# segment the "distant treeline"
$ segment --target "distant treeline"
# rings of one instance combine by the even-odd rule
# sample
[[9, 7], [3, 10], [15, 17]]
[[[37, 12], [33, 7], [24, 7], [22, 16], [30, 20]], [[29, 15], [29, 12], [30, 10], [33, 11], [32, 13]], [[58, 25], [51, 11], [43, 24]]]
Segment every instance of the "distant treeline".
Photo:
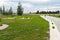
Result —
[[17, 8], [17, 12], [15, 13], [13, 13], [13, 8], [11, 7], [10, 6], [9, 10], [5, 10], [5, 6], [3, 4], [3, 7], [0, 7], [0, 14], [5, 15], [14, 15], [12, 14], [22, 15], [23, 13], [23, 9], [21, 3], [19, 1]]
[[37, 11], [36, 14], [59, 14], [59, 11], [40, 11], [42, 12]]

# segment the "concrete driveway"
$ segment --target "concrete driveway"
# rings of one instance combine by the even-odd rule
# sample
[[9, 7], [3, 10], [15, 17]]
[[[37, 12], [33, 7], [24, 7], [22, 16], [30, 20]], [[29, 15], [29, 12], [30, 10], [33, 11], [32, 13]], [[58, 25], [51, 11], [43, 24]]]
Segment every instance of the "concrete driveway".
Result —
[[[49, 22], [50, 34], [50, 40], [60, 40], [60, 18], [58, 18], [50, 16], [40, 16]], [[52, 23], [53, 23], [53, 24], [52, 25]], [[53, 27], [54, 27], [54, 28], [53, 29]]]
[[56, 26], [58, 29], [59, 32], [60, 30], [60, 18], [53, 17], [49, 16], [46, 16], [46, 18], [54, 22]]

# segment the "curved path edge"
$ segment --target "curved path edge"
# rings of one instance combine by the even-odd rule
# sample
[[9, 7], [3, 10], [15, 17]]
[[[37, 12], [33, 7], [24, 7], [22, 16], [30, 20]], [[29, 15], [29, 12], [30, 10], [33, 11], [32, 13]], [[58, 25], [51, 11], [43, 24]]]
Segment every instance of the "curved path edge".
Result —
[[[56, 26], [54, 21], [50, 20], [47, 18], [45, 17], [47, 16], [41, 16], [42, 18], [49, 22], [49, 26], [50, 32], [50, 39], [48, 40], [60, 40], [60, 33], [58, 29], [57, 30], [57, 26]], [[55, 28], [53, 30], [53, 25]], [[53, 23], [53, 24], [52, 25], [52, 23]]]
[[0, 26], [0, 30], [6, 29], [9, 25], [5, 24], [2, 24], [2, 26]]

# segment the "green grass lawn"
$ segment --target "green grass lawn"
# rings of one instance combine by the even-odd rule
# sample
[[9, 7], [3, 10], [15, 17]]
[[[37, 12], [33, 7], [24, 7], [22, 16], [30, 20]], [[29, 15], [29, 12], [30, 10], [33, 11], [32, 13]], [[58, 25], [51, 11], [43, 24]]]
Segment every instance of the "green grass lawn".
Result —
[[60, 18], [60, 15], [54, 15], [52, 16]]
[[52, 14], [48, 15], [51, 16], [60, 18], [60, 14]]
[[[47, 40], [47, 38], [45, 38], [49, 35], [46, 33], [48, 31], [49, 25], [47, 21], [43, 19], [38, 15], [29, 15], [25, 14], [27, 15], [17, 16], [13, 16], [17, 18], [15, 19], [2, 19], [2, 23], [10, 25], [9, 26], [9, 27], [3, 30], [0, 30], [0, 40]], [[27, 17], [25, 18], [29, 17], [33, 19], [19, 19], [22, 17]], [[6, 17], [5, 16], [5, 18], [6, 18]]]

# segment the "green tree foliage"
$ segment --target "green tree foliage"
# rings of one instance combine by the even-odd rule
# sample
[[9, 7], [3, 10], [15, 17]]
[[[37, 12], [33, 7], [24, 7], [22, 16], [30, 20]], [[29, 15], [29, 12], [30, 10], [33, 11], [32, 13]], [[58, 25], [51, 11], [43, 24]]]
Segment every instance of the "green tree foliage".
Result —
[[5, 8], [3, 4], [3, 12], [2, 10], [3, 14], [4, 16], [5, 14]]
[[30, 11], [29, 14], [32, 14]]
[[36, 14], [39, 14], [41, 12], [37, 11]]
[[59, 9], [58, 11], [55, 12], [59, 14]]
[[22, 15], [23, 13], [23, 9], [21, 4], [19, 3], [21, 2], [19, 2], [17, 10], [17, 15]]
[[0, 15], [2, 12], [2, 8], [0, 6]]
[[8, 11], [9, 15], [10, 15], [14, 14], [13, 13], [12, 7], [10, 7], [9, 12]]
[[47, 11], [43, 11], [39, 13], [42, 14], [59, 14], [59, 11], [49, 11], [45, 12]]
[[0, 22], [1, 22], [2, 10], [1, 6], [0, 9]]

